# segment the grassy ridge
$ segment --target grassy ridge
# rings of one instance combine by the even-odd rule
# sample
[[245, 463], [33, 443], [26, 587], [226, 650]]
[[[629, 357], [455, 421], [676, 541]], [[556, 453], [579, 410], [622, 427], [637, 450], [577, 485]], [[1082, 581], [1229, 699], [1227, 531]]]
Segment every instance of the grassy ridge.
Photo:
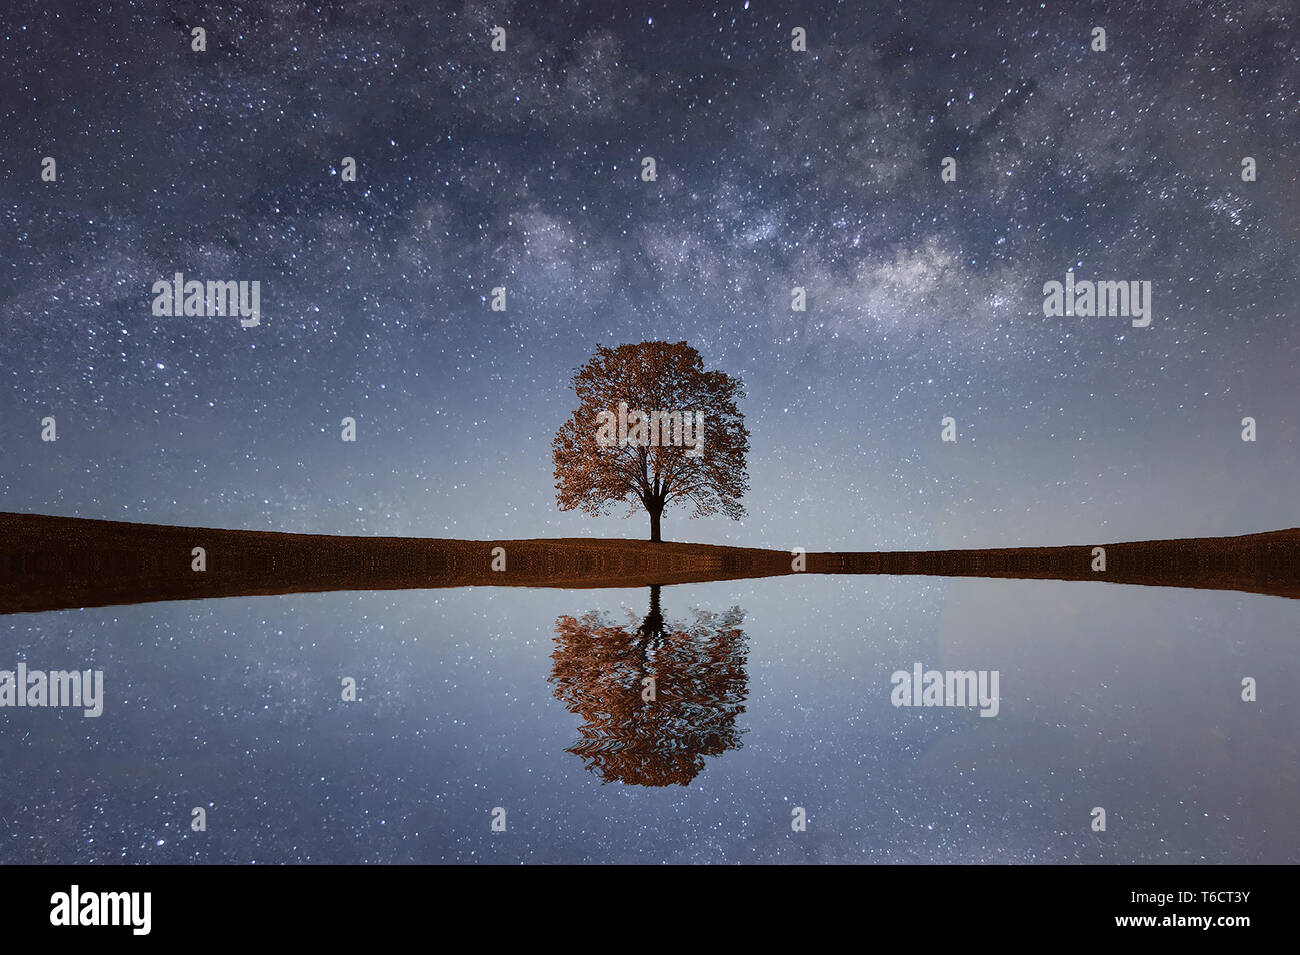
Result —
[[[684, 543], [585, 538], [478, 541], [447, 539], [335, 536], [168, 526], [0, 512], [0, 614], [169, 600], [307, 592], [485, 586], [581, 588], [630, 587], [785, 575], [793, 573], [787, 551]], [[1300, 528], [1234, 537], [1184, 539], [1106, 544], [1107, 571], [1092, 572], [1092, 545], [936, 551], [808, 553], [807, 573], [959, 576], [1075, 580], [1232, 590], [1300, 598]], [[206, 550], [206, 572], [190, 569], [195, 546]], [[492, 571], [492, 548], [504, 547], [506, 570]]]

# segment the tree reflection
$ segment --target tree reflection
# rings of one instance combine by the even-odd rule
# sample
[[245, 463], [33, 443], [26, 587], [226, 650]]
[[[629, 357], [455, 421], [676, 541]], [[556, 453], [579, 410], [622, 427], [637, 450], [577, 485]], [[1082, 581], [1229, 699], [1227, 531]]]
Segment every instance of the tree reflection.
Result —
[[565, 615], [557, 619], [552, 682], [555, 696], [583, 720], [579, 741], [567, 748], [604, 780], [647, 786], [686, 785], [703, 769], [705, 756], [715, 756], [740, 747], [742, 731], [735, 726], [747, 694], [747, 638], [741, 627], [745, 613], [738, 607], [719, 613], [695, 610], [689, 623], [667, 624], [660, 608], [660, 586], [650, 588], [650, 611], [637, 627], [632, 613], [627, 626], [616, 626], [596, 610], [577, 618]]

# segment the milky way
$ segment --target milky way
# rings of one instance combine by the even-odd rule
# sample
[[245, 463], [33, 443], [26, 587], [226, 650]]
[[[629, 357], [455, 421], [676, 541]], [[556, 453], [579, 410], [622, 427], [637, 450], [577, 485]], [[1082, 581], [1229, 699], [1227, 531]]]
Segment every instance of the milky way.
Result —
[[[647, 4], [269, 4], [81, 9], [23, 3], [6, 18], [0, 62], [11, 86], [3, 111], [0, 284], [5, 507], [69, 515], [287, 530], [489, 537], [587, 533], [640, 536], [640, 526], [561, 513], [554, 507], [548, 441], [572, 405], [566, 379], [598, 343], [687, 339], [712, 365], [745, 378], [753, 439], [751, 515], [743, 525], [668, 515], [670, 537], [785, 546], [968, 545], [1243, 532], [1297, 524], [1290, 488], [1300, 450], [1296, 421], [1299, 73], [1293, 6], [1283, 3], [893, 5]], [[260, 280], [264, 321], [255, 329], [224, 318], [152, 316], [150, 285], [179, 271], [200, 278]], [[1042, 287], [1070, 270], [1081, 278], [1151, 281], [1154, 321], [1142, 330], [1117, 317], [1045, 317]], [[358, 419], [358, 444], [338, 441], [343, 416]], [[58, 420], [59, 442], [39, 442], [44, 416]], [[1240, 420], [1257, 418], [1259, 442], [1240, 441]], [[957, 444], [938, 441], [944, 416], [958, 422]], [[489, 309], [492, 288], [507, 288], [507, 311]], [[791, 288], [807, 289], [808, 310], [792, 311]], [[57, 160], [57, 181], [41, 181], [43, 157]], [[1257, 160], [1257, 181], [1241, 180], [1244, 156]], [[356, 159], [356, 182], [342, 181], [343, 157]], [[506, 29], [506, 51], [491, 49], [493, 26]], [[943, 157], [956, 159], [956, 181], [940, 178]], [[792, 50], [793, 28], [806, 29], [807, 52]], [[1093, 27], [1106, 29], [1107, 50], [1092, 50]], [[192, 50], [193, 27], [206, 29], [206, 51]], [[656, 159], [657, 180], [640, 177], [645, 156]]]
[[[0, 28], [0, 510], [209, 527], [462, 538], [646, 535], [645, 520], [557, 509], [550, 440], [576, 405], [569, 378], [598, 345], [687, 340], [711, 367], [745, 379], [750, 485], [743, 521], [665, 514], [665, 539], [817, 551], [1072, 544], [1245, 533], [1297, 526], [1300, 65], [1294, 0], [1074, 3], [477, 2], [10, 3]], [[1077, 582], [800, 578], [698, 587], [645, 592], [449, 590], [237, 598], [8, 616], [3, 668], [104, 671], [103, 715], [7, 709], [0, 737], [3, 861], [1296, 861], [1295, 783], [1296, 748], [1294, 606], [1278, 598]], [[572, 753], [583, 702], [551, 692], [557, 633], [607, 619], [727, 619], [737, 667], [724, 691], [730, 742], [672, 791], [602, 782]], [[1001, 673], [998, 719], [891, 708], [888, 675], [915, 664]], [[153, 286], [175, 277], [260, 284], [260, 318], [155, 313]], [[1045, 309], [1044, 285], [1077, 281], [1150, 283], [1150, 322]], [[1241, 677], [1260, 677], [1258, 709], [1239, 700]], [[509, 839], [488, 830], [495, 807], [510, 809]], [[1111, 834], [1088, 829], [1092, 806], [1111, 812]], [[807, 811], [808, 831], [791, 834], [791, 807]], [[355, 679], [359, 698], [340, 701], [340, 679]]]

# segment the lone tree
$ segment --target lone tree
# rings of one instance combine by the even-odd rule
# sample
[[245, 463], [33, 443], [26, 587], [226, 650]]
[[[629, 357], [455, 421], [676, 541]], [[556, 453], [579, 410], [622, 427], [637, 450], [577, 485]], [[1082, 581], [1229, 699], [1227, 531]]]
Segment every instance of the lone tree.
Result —
[[705, 371], [700, 354], [686, 343], [644, 342], [615, 348], [598, 347], [591, 359], [575, 373], [572, 383], [580, 405], [554, 436], [553, 455], [558, 504], [562, 510], [580, 509], [594, 516], [623, 501], [635, 512], [639, 503], [650, 514], [650, 541], [661, 541], [661, 513], [676, 500], [693, 504], [692, 518], [720, 512], [735, 520], [746, 513], [739, 500], [748, 489], [747, 460], [749, 433], [735, 401], [744, 397], [743, 382], [720, 371]]

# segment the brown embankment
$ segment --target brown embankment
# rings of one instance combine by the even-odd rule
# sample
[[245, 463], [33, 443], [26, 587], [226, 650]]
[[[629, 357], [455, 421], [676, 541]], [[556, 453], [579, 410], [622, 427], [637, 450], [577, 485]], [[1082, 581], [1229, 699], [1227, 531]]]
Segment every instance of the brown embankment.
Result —
[[[165, 526], [0, 512], [0, 614], [157, 601], [326, 591], [492, 586], [579, 588], [634, 587], [793, 574], [789, 552], [697, 544], [610, 539], [466, 540], [335, 536]], [[966, 576], [1076, 580], [1243, 591], [1300, 598], [1300, 528], [1225, 538], [1199, 538], [1106, 544], [1106, 571], [1093, 572], [1092, 544], [1054, 547], [902, 552], [808, 553], [807, 573]], [[492, 571], [494, 547], [505, 548], [505, 571]], [[205, 550], [206, 571], [193, 571], [193, 549]]]

